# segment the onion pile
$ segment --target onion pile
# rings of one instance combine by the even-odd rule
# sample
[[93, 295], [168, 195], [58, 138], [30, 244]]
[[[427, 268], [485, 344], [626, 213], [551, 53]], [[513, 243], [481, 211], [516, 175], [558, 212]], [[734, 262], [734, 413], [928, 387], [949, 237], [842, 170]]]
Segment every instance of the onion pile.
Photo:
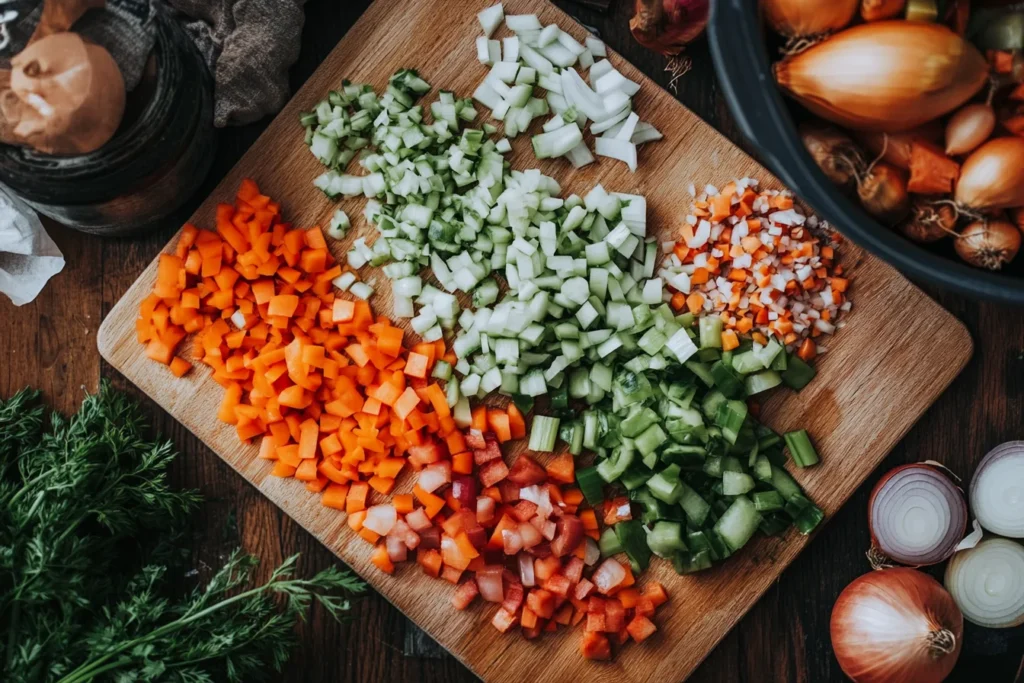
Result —
[[1024, 546], [1017, 542], [1002, 538], [987, 538], [973, 548], [957, 553], [947, 567], [944, 583], [966, 619], [978, 625], [991, 628], [1008, 628], [1024, 624]]
[[988, 453], [978, 466], [970, 485], [971, 507], [980, 524], [990, 532], [1013, 538], [1024, 538], [1024, 441], [1011, 441], [997, 447]]
[[943, 561], [952, 555], [966, 530], [968, 518], [967, 504], [960, 489], [939, 468], [923, 463], [914, 463], [897, 467], [885, 475], [872, 490], [869, 506], [869, 524], [872, 539], [874, 564], [884, 564], [885, 557], [901, 564], [913, 566], [927, 566]]
[[897, 132], [918, 126], [960, 107], [982, 88], [988, 77], [988, 65], [978, 49], [942, 25], [900, 21], [884, 21], [852, 27], [797, 55], [775, 64], [775, 78], [785, 91], [814, 113], [828, 120], [855, 129]]
[[[867, 213], [915, 242], [926, 244], [952, 237], [954, 250], [963, 261], [978, 268], [998, 270], [1015, 260], [1024, 245], [1024, 18], [1024, 10], [975, 9], [965, 0], [944, 3], [933, 0], [760, 0], [766, 23], [787, 40], [782, 59], [774, 64], [775, 79], [784, 92], [822, 120], [801, 123], [802, 141], [823, 173], [847, 194], [856, 197]], [[992, 0], [1006, 6], [1012, 0]]]
[[830, 626], [833, 649], [844, 673], [856, 683], [939, 683], [950, 673], [960, 654], [964, 619], [952, 597], [937, 581], [926, 574], [910, 568], [892, 568], [872, 572], [856, 579], [840, 595], [832, 611]]

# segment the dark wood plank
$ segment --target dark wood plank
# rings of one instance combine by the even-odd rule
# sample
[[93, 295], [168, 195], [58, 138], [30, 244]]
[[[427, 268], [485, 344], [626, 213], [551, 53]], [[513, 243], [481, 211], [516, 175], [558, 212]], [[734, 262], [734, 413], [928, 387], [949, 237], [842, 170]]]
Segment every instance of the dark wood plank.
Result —
[[[848, 504], [696, 672], [691, 681], [844, 681], [829, 645], [828, 622], [833, 600], [848, 582], [868, 569], [863, 556], [868, 537], [865, 510], [870, 489], [888, 468], [904, 462], [933, 458], [967, 477], [989, 447], [1020, 436], [1020, 416], [1024, 410], [1024, 317], [1017, 311], [932, 292], [939, 301], [967, 324], [977, 344], [975, 359]], [[94, 391], [101, 374], [131, 392], [110, 368], [101, 368], [94, 335], [101, 319], [181, 222], [170, 219], [161, 230], [149, 236], [104, 241], [49, 224], [49, 231], [70, 261], [33, 304], [17, 309], [0, 296], [4, 356], [0, 368], [0, 396], [6, 397], [26, 384], [42, 388], [54, 407], [73, 411], [85, 391]], [[293, 523], [162, 411], [151, 410], [154, 428], [174, 440], [182, 454], [173, 474], [177, 485], [200, 488], [208, 501], [194, 522], [193, 563], [201, 578], [239, 542], [263, 560], [263, 571], [293, 552], [302, 552], [302, 570], [313, 572], [335, 561], [333, 556]], [[402, 656], [411, 625], [385, 601], [374, 594], [359, 602], [352, 623], [338, 626], [318, 612], [298, 630], [301, 642], [283, 681], [469, 681], [475, 678], [450, 656], [434, 659]], [[291, 72], [293, 88], [300, 86], [370, 2], [366, 0], [311, 0], [307, 5], [301, 55]], [[664, 87], [670, 83], [663, 58], [639, 47], [627, 33], [632, 1], [618, 0], [605, 12], [557, 0], [557, 4], [600, 32], [607, 42]], [[1014, 680], [1024, 648], [1019, 632], [1002, 637], [968, 628], [964, 656], [950, 680], [973, 681], [981, 669], [988, 681]], [[695, 68], [678, 83], [678, 99], [750, 153], [755, 151], [739, 136], [718, 90], [704, 39], [689, 48]], [[246, 127], [221, 131], [216, 163], [203, 189], [179, 214], [186, 217], [269, 123], [269, 118]], [[893, 324], [899, 324], [899, 312], [893, 311]]]

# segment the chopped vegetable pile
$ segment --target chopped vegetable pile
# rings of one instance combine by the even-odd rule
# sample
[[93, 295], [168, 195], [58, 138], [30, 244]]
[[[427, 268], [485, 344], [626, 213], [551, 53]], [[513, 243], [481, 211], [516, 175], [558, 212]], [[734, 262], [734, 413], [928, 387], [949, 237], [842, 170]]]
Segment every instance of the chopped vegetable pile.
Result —
[[[794, 208], [790, 197], [742, 179], [697, 195], [678, 242], [659, 244], [647, 232], [647, 200], [595, 186], [583, 196], [563, 196], [560, 183], [536, 170], [510, 170], [508, 137], [493, 141], [497, 127], [463, 128], [479, 116], [472, 101], [443, 90], [427, 110], [416, 102], [432, 88], [414, 69], [393, 74], [384, 93], [348, 82], [300, 118], [311, 152], [329, 169], [313, 182], [331, 198], [367, 198], [362, 215], [377, 233], [371, 244], [356, 235], [343, 266], [335, 262], [320, 227], [300, 231], [281, 221], [279, 206], [245, 180], [233, 205], [219, 206], [215, 233], [186, 226], [173, 254], [161, 255], [156, 286], [141, 308], [137, 334], [150, 356], [181, 376], [192, 367], [177, 351], [186, 334], [196, 333], [193, 353], [226, 389], [219, 415], [245, 442], [260, 438], [260, 457], [274, 462], [274, 475], [299, 479], [328, 506], [347, 512], [349, 527], [373, 546], [372, 563], [389, 574], [414, 557], [425, 573], [457, 585], [452, 604], [463, 611], [477, 598], [500, 605], [491, 623], [504, 633], [517, 624], [528, 639], [585, 621], [582, 656], [608, 660], [613, 644], [644, 640], [656, 631], [652, 614], [668, 597], [660, 584], [634, 585], [654, 554], [671, 561], [679, 574], [700, 571], [742, 549], [757, 531], [774, 536], [793, 526], [806, 535], [824, 518], [784, 467], [786, 447], [800, 468], [818, 463], [818, 454], [805, 430], [779, 435], [757, 421], [755, 396], [782, 384], [799, 391], [812, 380], [820, 335], [834, 333], [840, 313], [849, 310], [848, 282], [834, 256], [840, 238]], [[537, 158], [566, 156], [577, 166], [594, 161], [581, 133], [589, 120], [598, 153], [636, 165], [636, 145], [662, 137], [631, 110], [637, 87], [605, 61], [602, 43], [590, 37], [584, 45], [532, 15], [506, 17], [499, 4], [481, 13], [477, 57], [492, 70], [475, 94], [513, 138], [552, 109], [556, 114], [532, 140]], [[394, 310], [423, 341], [406, 348], [404, 330], [371, 310], [372, 283], [355, 272], [369, 264], [390, 278]], [[340, 207], [330, 219], [327, 234], [345, 239], [353, 223]], [[500, 444], [528, 438], [528, 453], [507, 464]], [[472, 403], [497, 392], [512, 399], [501, 409]], [[490, 38], [504, 20], [514, 34], [500, 42]], [[591, 89], [572, 66], [590, 67]], [[345, 172], [358, 154], [363, 176]], [[544, 99], [533, 97], [535, 84], [548, 91]]]
[[806, 362], [825, 350], [813, 341], [822, 335], [834, 333], [839, 315], [852, 307], [846, 295], [849, 284], [841, 266], [835, 262], [835, 248], [843, 239], [815, 217], [802, 214], [787, 194], [771, 190], [757, 191], [757, 181], [750, 178], [728, 183], [721, 192], [709, 185], [698, 197], [660, 273], [677, 293], [672, 302], [677, 309], [685, 306], [694, 314], [719, 314], [723, 322], [722, 349], [732, 352], [739, 344], [738, 335], [751, 334], [757, 346], [766, 346], [771, 338], [789, 347], [799, 347], [799, 357]]
[[[583, 131], [589, 120], [591, 133], [595, 134], [594, 151], [597, 155], [623, 161], [634, 173], [637, 168], [637, 145], [661, 139], [663, 135], [633, 112], [632, 98], [641, 87], [617, 71], [606, 58], [608, 53], [603, 42], [589, 35], [583, 45], [556, 25], [543, 26], [536, 15], [505, 15], [502, 5], [498, 4], [481, 12], [478, 17], [485, 34], [476, 40], [477, 59], [492, 69], [473, 94], [473, 99], [492, 110], [491, 118], [504, 122], [504, 135], [513, 138], [526, 131], [533, 119], [552, 111], [556, 115], [544, 124], [543, 133], [533, 137], [532, 142], [537, 159], [566, 156], [576, 169], [591, 163], [595, 158], [583, 140]], [[500, 42], [490, 38], [503, 22], [513, 34]], [[545, 99], [532, 98], [535, 84], [546, 92]], [[589, 86], [574, 66], [578, 63], [581, 69], [589, 69]]]
[[218, 206], [216, 232], [185, 226], [174, 254], [161, 254], [155, 292], [142, 302], [137, 330], [150, 358], [166, 364], [179, 376], [190, 369], [189, 363], [175, 353], [185, 334], [195, 332], [193, 355], [214, 370], [213, 378], [226, 389], [217, 418], [234, 426], [241, 441], [261, 438], [259, 457], [274, 461], [274, 474], [303, 480], [310, 491], [323, 491], [323, 504], [352, 512], [365, 509], [369, 488], [389, 494], [406, 462], [444, 438], [456, 453], [463, 444], [441, 387], [426, 381], [434, 361], [445, 354], [443, 342], [418, 344], [410, 351], [402, 347], [404, 331], [383, 318], [375, 319], [368, 303], [337, 298], [330, 281], [342, 274], [342, 266], [335, 264], [319, 228], [295, 230], [281, 220], [279, 206], [260, 192], [253, 181], [244, 180], [234, 204]]

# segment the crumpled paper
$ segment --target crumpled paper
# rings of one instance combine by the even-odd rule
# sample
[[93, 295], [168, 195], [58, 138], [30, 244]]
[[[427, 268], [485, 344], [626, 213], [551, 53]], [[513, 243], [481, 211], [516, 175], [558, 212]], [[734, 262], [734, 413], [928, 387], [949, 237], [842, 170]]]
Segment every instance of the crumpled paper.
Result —
[[59, 249], [48, 235], [32, 208], [0, 186], [0, 290], [18, 307], [34, 300], [48, 280], [64, 268], [65, 260]]

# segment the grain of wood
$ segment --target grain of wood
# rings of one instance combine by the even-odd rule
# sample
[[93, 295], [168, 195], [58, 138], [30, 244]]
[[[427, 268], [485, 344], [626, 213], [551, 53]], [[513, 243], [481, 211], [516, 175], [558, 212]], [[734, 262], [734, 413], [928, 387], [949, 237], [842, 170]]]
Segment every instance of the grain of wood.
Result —
[[[962, 368], [972, 349], [964, 327], [887, 266], [851, 246], [842, 257], [855, 278], [857, 303], [849, 322], [820, 364], [821, 378], [800, 394], [778, 393], [764, 406], [767, 423], [780, 430], [797, 425], [809, 427], [825, 457], [824, 465], [796, 473], [804, 488], [831, 516]], [[155, 261], [105, 320], [98, 343], [104, 357], [336, 554], [364, 575], [384, 595], [482, 678], [495, 681], [516, 680], [522, 670], [542, 671], [541, 680], [564, 680], [579, 669], [578, 636], [542, 639], [539, 644], [501, 636], [488, 626], [480, 608], [459, 614], [446, 609], [451, 587], [424, 577], [413, 564], [392, 577], [374, 571], [369, 563], [370, 546], [348, 531], [343, 514], [324, 508], [295, 481], [272, 478], [266, 464], [254, 458], [254, 448], [237, 443], [233, 430], [210, 420], [220, 399], [220, 388], [201, 370], [177, 381], [143, 356], [132, 331], [138, 303], [152, 285]], [[246, 155], [194, 215], [196, 225], [211, 225], [216, 204], [230, 198], [242, 177], [253, 177], [267, 194], [282, 202], [286, 216], [300, 226], [325, 222], [336, 206], [309, 184], [321, 169], [301, 143], [297, 118], [344, 78], [381, 87], [394, 69], [415, 64], [433, 85], [470, 93], [484, 70], [473, 61], [472, 39], [479, 32], [474, 13], [488, 3], [430, 0], [410, 5], [389, 0], [374, 4]], [[665, 582], [674, 597], [659, 621], [661, 632], [649, 646], [626, 648], [613, 664], [594, 666], [587, 676], [599, 681], [679, 680], [686, 677], [780, 574], [808, 540], [791, 533], [781, 538], [761, 539], [717, 571], [677, 578], [666, 563], [658, 563], [649, 575]], [[666, 134], [666, 140], [641, 150], [642, 170], [633, 176], [621, 165], [608, 160], [574, 172], [559, 160], [543, 162], [542, 169], [560, 179], [565, 191], [582, 193], [598, 181], [610, 189], [647, 195], [651, 230], [663, 237], [673, 234], [687, 201], [685, 185], [753, 175], [777, 187], [767, 172], [621, 59], [612, 59], [629, 78], [646, 81], [636, 101], [637, 110]], [[533, 12], [568, 29], [568, 20], [558, 9], [535, 0], [506, 2], [507, 13]], [[434, 18], [448, 16], [450, 41], [429, 41]], [[383, 277], [376, 275], [379, 292], [373, 304], [385, 315], [390, 311], [390, 295]], [[517, 141], [513, 167], [535, 164], [525, 140]], [[886, 325], [884, 313], [900, 309], [912, 311], [901, 325]], [[400, 21], [417, 44], [411, 44], [390, 29]], [[912, 381], [889, 381], [900, 371], [916, 366]], [[941, 332], [949, 342], [934, 350], [929, 340]], [[929, 364], [913, 363], [927, 350]], [[350, 216], [359, 214], [353, 202], [346, 204]]]

